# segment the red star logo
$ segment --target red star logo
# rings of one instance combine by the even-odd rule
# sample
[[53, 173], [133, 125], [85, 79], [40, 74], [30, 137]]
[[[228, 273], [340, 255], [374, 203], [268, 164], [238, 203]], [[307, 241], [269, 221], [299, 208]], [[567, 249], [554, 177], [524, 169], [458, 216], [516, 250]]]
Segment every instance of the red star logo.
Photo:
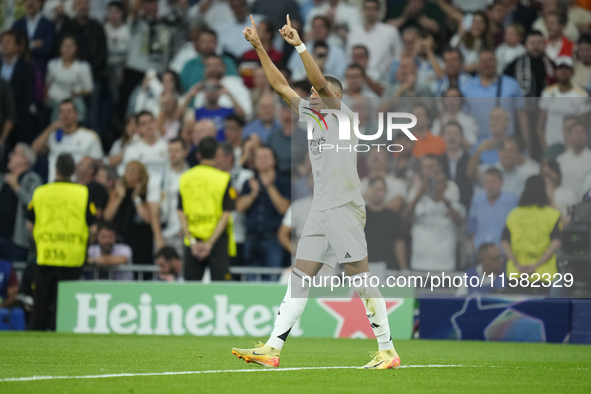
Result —
[[[334, 317], [336, 318], [338, 322], [334, 336], [336, 338], [375, 338], [372, 328], [366, 315], [366, 309], [358, 295], [355, 291], [349, 298], [337, 299], [317, 299], [318, 304]], [[385, 299], [387, 313], [388, 315], [404, 303], [404, 299], [399, 298], [395, 299]]]

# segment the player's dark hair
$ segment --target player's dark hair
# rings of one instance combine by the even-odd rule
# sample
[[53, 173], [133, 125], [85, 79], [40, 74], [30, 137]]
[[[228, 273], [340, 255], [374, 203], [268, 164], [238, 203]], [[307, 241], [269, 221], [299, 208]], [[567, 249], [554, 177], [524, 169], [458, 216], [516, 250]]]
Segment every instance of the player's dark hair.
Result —
[[146, 110], [142, 110], [135, 115], [136, 119], [136, 123], [139, 123], [141, 117], [147, 115], [154, 119], [154, 114], [153, 116], [152, 112]]
[[183, 149], [187, 149], [187, 145], [185, 141], [181, 138], [179, 137], [175, 137], [177, 138], [174, 138], [169, 141], [169, 145], [175, 143], [180, 143]]
[[244, 127], [246, 123], [244, 118], [236, 114], [231, 114], [225, 117], [225, 121], [232, 121], [236, 122], [242, 129]]
[[461, 125], [461, 124], [456, 121], [451, 121], [447, 123], [441, 128], [441, 135], [443, 136], [445, 132], [445, 130], [449, 127], [457, 127], [459, 130], [461, 135], [463, 136], [463, 129]]
[[74, 174], [75, 169], [75, 165], [73, 157], [68, 153], [63, 153], [58, 156], [56, 164], [56, 172], [60, 177], [69, 178]]
[[524, 190], [520, 198], [518, 205], [519, 207], [532, 206], [536, 206], [543, 207], [549, 205], [549, 199], [546, 192], [545, 183], [543, 176], [539, 175], [535, 175], [529, 177], [526, 182]]
[[485, 175], [491, 175], [495, 176], [502, 181], [503, 181], [503, 177], [502, 173], [499, 169], [495, 168], [490, 168], [485, 171]]
[[330, 76], [325, 76], [325, 80], [330, 83], [332, 87], [336, 86], [339, 90], [339, 92], [335, 92], [335, 94], [338, 93], [342, 94], [343, 90], [343, 88], [342, 84], [336, 77]]
[[497, 246], [493, 243], [484, 243], [482, 244], [481, 244], [478, 250], [477, 257], [478, 255], [478, 260], [480, 261], [484, 256], [491, 248]]
[[160, 249], [160, 251], [159, 249], [155, 255], [155, 259], [157, 259], [161, 257], [165, 259], [168, 263], [169, 262], [175, 259], [180, 259], [180, 257], [176, 249], [170, 246], [165, 246]]
[[216, 138], [208, 136], [202, 139], [199, 144], [197, 149], [200, 156], [202, 160], [209, 160], [214, 159], [217, 151], [218, 143]]

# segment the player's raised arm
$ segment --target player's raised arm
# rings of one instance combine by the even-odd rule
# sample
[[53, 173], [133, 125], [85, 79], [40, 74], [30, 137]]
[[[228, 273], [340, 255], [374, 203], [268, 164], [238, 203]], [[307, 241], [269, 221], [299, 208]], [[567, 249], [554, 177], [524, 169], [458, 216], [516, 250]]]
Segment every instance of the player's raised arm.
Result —
[[292, 27], [289, 15], [287, 15], [286, 20], [287, 23], [279, 31], [285, 40], [291, 45], [296, 47], [303, 63], [309, 80], [312, 85], [322, 99], [327, 108], [336, 109], [341, 109], [341, 105], [340, 101], [334, 92], [330, 89], [329, 85], [321, 71], [309, 52], [307, 51], [296, 30]]
[[299, 95], [291, 88], [283, 75], [272, 61], [263, 47], [259, 37], [254, 20], [251, 14], [251, 27], [247, 27], [243, 30], [244, 38], [255, 48], [260, 60], [265, 74], [272, 88], [289, 104], [293, 111], [299, 114], [298, 106], [300, 101]]

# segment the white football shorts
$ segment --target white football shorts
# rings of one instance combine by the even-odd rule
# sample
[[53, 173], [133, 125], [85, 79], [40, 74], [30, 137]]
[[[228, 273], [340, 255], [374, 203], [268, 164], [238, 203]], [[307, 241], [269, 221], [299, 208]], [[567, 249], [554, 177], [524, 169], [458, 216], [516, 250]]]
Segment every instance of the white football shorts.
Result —
[[296, 251], [296, 259], [320, 262], [334, 268], [337, 262], [341, 264], [356, 262], [364, 259], [368, 254], [364, 229], [366, 222], [366, 213], [365, 206], [351, 201], [345, 205], [323, 211], [311, 211], [305, 223]]

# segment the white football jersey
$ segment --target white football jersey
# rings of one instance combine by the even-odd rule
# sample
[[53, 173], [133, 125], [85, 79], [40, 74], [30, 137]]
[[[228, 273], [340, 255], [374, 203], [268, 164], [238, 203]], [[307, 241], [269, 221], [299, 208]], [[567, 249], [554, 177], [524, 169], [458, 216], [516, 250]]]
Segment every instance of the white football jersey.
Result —
[[163, 171], [166, 167], [168, 163], [168, 143], [160, 137], [155, 144], [151, 145], [147, 144], [143, 139], [137, 141], [126, 147], [122, 161], [123, 165], [121, 167], [123, 172], [119, 176], [123, 176], [127, 164], [132, 161], [139, 161], [145, 166], [150, 178], [160, 178]]
[[80, 128], [73, 133], [69, 134], [62, 132], [53, 131], [49, 136], [47, 140], [47, 147], [49, 148], [48, 161], [49, 169], [48, 182], [55, 182], [56, 168], [55, 168], [58, 156], [63, 153], [67, 153], [71, 154], [76, 164], [84, 157], [87, 156], [100, 161], [103, 157], [102, 144], [97, 134], [90, 129]]
[[[360, 190], [360, 181], [357, 170], [357, 153], [354, 148], [360, 142], [353, 131], [354, 113], [341, 101], [341, 109], [349, 118], [351, 123], [350, 140], [339, 140], [339, 122], [333, 114], [323, 114], [325, 123], [320, 119], [320, 127], [308, 114], [316, 116], [310, 108], [310, 103], [306, 100], [300, 100], [299, 107], [299, 121], [306, 124], [309, 120], [314, 122], [312, 137], [308, 142], [309, 155], [312, 168], [314, 184], [314, 194], [311, 211], [322, 211], [338, 207], [353, 201], [360, 205], [365, 205]], [[323, 149], [320, 145], [326, 145]]]

